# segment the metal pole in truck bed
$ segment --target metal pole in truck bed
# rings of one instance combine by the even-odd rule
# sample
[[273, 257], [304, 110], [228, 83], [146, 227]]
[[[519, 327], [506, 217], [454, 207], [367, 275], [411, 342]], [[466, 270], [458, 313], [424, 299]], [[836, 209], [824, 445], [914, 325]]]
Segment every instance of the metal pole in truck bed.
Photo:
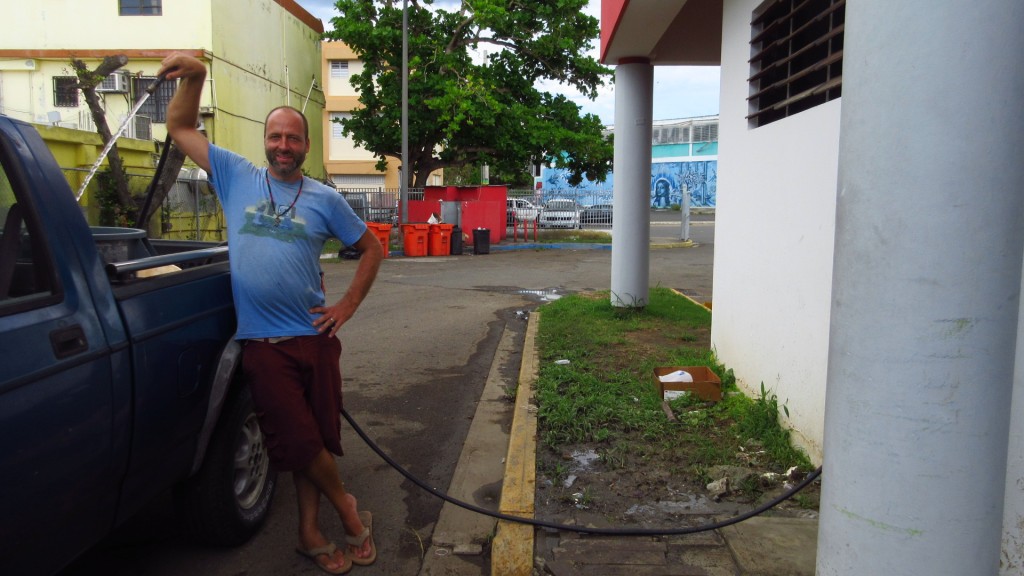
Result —
[[81, 185], [76, 196], [76, 201], [80, 201], [85, 189], [97, 170], [99, 166], [109, 153], [115, 142], [124, 132], [129, 124], [137, 114], [142, 105], [146, 102], [156, 89], [165, 79], [164, 75], [160, 75], [154, 81], [139, 98], [124, 121], [106, 144], [97, 158]]

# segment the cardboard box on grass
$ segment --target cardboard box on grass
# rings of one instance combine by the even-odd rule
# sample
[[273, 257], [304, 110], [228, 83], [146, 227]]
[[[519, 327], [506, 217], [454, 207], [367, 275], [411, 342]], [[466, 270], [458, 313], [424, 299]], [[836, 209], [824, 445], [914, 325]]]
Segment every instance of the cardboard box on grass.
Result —
[[[664, 400], [671, 400], [680, 395], [689, 393], [707, 401], [720, 401], [722, 396], [720, 379], [711, 369], [705, 366], [668, 366], [654, 368], [654, 383], [660, 397]], [[684, 370], [692, 376], [693, 382], [662, 382], [661, 377], [679, 370]]]

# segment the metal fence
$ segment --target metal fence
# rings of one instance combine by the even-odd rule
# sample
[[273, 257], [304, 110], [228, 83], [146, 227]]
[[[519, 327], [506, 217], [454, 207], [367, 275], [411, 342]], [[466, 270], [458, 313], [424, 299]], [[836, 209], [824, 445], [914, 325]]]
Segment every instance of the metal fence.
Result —
[[[150, 222], [149, 230], [151, 237], [183, 240], [226, 241], [226, 224], [221, 206], [206, 181], [196, 177], [197, 172], [186, 172], [187, 176], [179, 177]], [[136, 206], [129, 210], [105, 210], [98, 196], [99, 183], [97, 178], [92, 178], [83, 197], [88, 199], [88, 206], [85, 211], [87, 220], [94, 226], [105, 220], [108, 225], [125, 226], [135, 226]], [[129, 191], [133, 197], [141, 202], [153, 178], [152, 174], [138, 174], [128, 173]], [[73, 190], [77, 190], [88, 171], [76, 168], [62, 168], [64, 174]]]
[[[360, 218], [366, 221], [394, 225], [398, 225], [399, 207], [402, 191], [398, 188], [347, 188], [338, 190]], [[423, 188], [408, 188], [408, 200], [423, 200]]]
[[[509, 189], [508, 198], [522, 199], [531, 203], [537, 209], [537, 222], [540, 227], [606, 228], [612, 225], [612, 190], [552, 189], [533, 190], [529, 189]], [[552, 200], [570, 200], [575, 207], [576, 217], [565, 218], [564, 210], [548, 210], [560, 213], [558, 217], [547, 218], [545, 212]], [[556, 202], [551, 208], [564, 208], [565, 204]], [[506, 218], [511, 226], [513, 216], [511, 210]]]
[[207, 180], [196, 178], [196, 171], [190, 171], [187, 178], [178, 178], [162, 204], [159, 213], [161, 238], [217, 241], [227, 240], [226, 223], [222, 208]]

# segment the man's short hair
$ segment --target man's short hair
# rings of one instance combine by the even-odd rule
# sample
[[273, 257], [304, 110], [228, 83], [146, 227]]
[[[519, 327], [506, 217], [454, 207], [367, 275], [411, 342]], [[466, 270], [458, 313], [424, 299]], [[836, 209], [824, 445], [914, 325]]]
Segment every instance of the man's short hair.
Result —
[[265, 129], [271, 115], [275, 112], [281, 110], [289, 110], [294, 112], [299, 115], [302, 120], [304, 128], [304, 134], [306, 141], [309, 141], [309, 125], [308, 120], [300, 110], [288, 105], [283, 105], [274, 108], [268, 112], [264, 123]]

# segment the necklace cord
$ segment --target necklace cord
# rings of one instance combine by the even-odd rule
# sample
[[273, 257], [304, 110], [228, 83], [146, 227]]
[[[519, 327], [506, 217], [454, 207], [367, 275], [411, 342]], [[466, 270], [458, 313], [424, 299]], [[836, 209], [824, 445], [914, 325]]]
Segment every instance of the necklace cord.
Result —
[[285, 211], [279, 213], [277, 209], [269, 177], [269, 168], [265, 174], [265, 178], [268, 190], [270, 201], [270, 205], [276, 221], [280, 221], [281, 216], [290, 212], [303, 192], [304, 177], [300, 178], [299, 188], [294, 198]]

